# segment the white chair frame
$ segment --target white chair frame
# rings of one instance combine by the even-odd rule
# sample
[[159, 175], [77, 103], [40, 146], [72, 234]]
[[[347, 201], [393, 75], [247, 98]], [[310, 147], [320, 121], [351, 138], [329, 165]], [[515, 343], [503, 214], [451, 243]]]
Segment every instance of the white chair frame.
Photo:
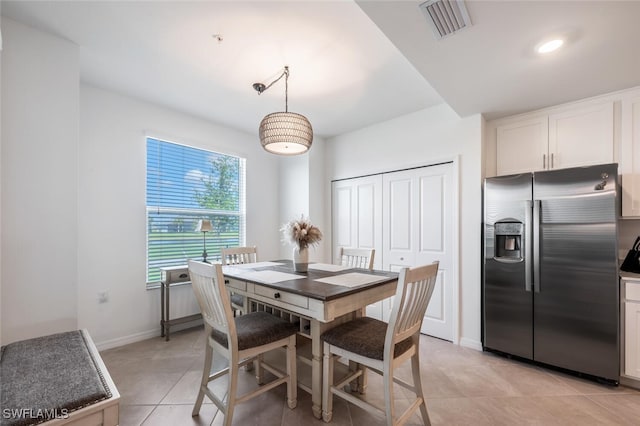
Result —
[[[197, 298], [205, 324], [205, 332], [207, 336], [206, 352], [203, 373], [199, 392], [192, 413], [193, 417], [198, 415], [205, 395], [225, 414], [224, 426], [231, 425], [235, 405], [246, 401], [284, 383], [287, 385], [287, 401], [289, 408], [294, 409], [297, 404], [296, 345], [296, 334], [264, 345], [239, 350], [236, 329], [231, 306], [220, 264], [210, 264], [190, 260], [188, 266], [193, 289]], [[261, 384], [261, 374], [258, 378], [260, 387], [242, 395], [237, 395], [237, 381], [239, 368], [254, 361], [259, 365], [258, 372], [263, 368], [276, 376], [274, 380], [266, 384]], [[262, 361], [262, 354], [280, 347], [286, 348], [286, 373]], [[208, 383], [226, 374], [229, 374], [227, 398], [227, 405], [209, 389]], [[228, 359], [230, 366], [210, 376], [214, 351]], [[211, 337], [214, 329], [227, 335], [227, 347], [223, 346]]]
[[[383, 360], [373, 359], [324, 342], [323, 373], [323, 421], [330, 422], [332, 418], [333, 395], [337, 395], [365, 410], [385, 416], [387, 425], [400, 425], [406, 422], [419, 407], [425, 425], [431, 425], [424, 397], [420, 375], [419, 352], [420, 328], [435, 286], [438, 268], [438, 261], [433, 264], [414, 268], [403, 268], [400, 273], [396, 294], [385, 337]], [[366, 367], [383, 376], [385, 403], [385, 409], [383, 410], [343, 390], [344, 386], [366, 374]], [[401, 415], [396, 417], [393, 390], [394, 382], [416, 394], [416, 399]], [[335, 359], [345, 357], [361, 366], [334, 384], [333, 379]], [[394, 369], [411, 358], [413, 385], [393, 376]], [[394, 345], [411, 337], [411, 348], [394, 359]]]
[[238, 264], [253, 263], [257, 262], [257, 246], [248, 246], [246, 247], [239, 247], [225, 248], [221, 249], [221, 257], [223, 265], [231, 265]]
[[[256, 246], [248, 246], [242, 247], [225, 248], [221, 249], [221, 257], [222, 265], [233, 265], [250, 263], [254, 263], [258, 261], [257, 248]], [[234, 312], [239, 310], [242, 315], [248, 312], [247, 301], [246, 297], [243, 297], [243, 304], [237, 304], [232, 301], [232, 305]]]
[[338, 257], [339, 264], [356, 268], [373, 269], [375, 252], [375, 249], [368, 249], [346, 248], [340, 247]]

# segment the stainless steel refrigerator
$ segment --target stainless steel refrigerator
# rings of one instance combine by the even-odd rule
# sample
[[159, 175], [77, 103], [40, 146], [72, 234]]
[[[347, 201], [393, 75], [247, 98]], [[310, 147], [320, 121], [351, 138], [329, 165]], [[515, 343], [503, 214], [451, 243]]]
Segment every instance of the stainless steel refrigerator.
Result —
[[619, 313], [617, 221], [619, 216], [620, 190], [617, 184], [617, 164], [602, 165], [488, 178], [484, 185], [483, 345], [487, 349], [586, 374], [617, 383], [619, 379]]

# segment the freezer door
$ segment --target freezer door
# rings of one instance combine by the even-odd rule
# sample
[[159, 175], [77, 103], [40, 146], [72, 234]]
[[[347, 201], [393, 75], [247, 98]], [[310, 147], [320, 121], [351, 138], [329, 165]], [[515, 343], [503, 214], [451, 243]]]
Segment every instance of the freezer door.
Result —
[[485, 179], [484, 196], [484, 242], [483, 313], [483, 346], [487, 348], [530, 359], [533, 357], [532, 336], [531, 248], [530, 218], [531, 214], [532, 174], [510, 176]]
[[539, 261], [534, 267], [534, 359], [540, 362], [616, 381], [619, 377], [618, 330], [619, 308], [617, 257], [617, 214], [618, 198], [616, 165], [608, 165], [540, 173], [534, 175], [534, 217], [539, 217], [539, 223], [534, 224], [534, 244], [540, 247]]

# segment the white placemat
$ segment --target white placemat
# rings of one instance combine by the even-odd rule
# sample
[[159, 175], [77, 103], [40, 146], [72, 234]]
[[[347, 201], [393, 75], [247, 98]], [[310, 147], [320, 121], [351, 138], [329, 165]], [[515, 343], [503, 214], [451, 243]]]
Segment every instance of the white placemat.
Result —
[[350, 268], [352, 267], [339, 265], [329, 264], [318, 263], [308, 264], [308, 269], [323, 271], [334, 272], [338, 272], [343, 270], [352, 269]]
[[338, 285], [348, 287], [354, 287], [383, 280], [387, 277], [384, 277], [368, 274], [354, 272], [318, 279], [314, 281], [335, 285]]
[[251, 263], [239, 264], [229, 265], [227, 266], [231, 266], [235, 268], [244, 269], [255, 269], [263, 267], [276, 266], [281, 266], [284, 264], [280, 263], [267, 261], [262, 261], [264, 262], [259, 262]]
[[297, 279], [306, 278], [305, 276], [298, 275], [276, 271], [266, 270], [258, 271], [248, 272], [242, 276], [247, 279], [269, 284]]

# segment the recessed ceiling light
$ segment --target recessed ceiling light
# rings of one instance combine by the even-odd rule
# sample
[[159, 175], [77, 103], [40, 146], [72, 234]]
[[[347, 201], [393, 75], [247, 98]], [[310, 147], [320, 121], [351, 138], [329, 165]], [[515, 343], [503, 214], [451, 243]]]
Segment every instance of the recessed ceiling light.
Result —
[[564, 41], [565, 40], [559, 39], [555, 39], [543, 43], [539, 45], [536, 49], [538, 53], [543, 54], [549, 53], [554, 51], [561, 47], [563, 45]]

